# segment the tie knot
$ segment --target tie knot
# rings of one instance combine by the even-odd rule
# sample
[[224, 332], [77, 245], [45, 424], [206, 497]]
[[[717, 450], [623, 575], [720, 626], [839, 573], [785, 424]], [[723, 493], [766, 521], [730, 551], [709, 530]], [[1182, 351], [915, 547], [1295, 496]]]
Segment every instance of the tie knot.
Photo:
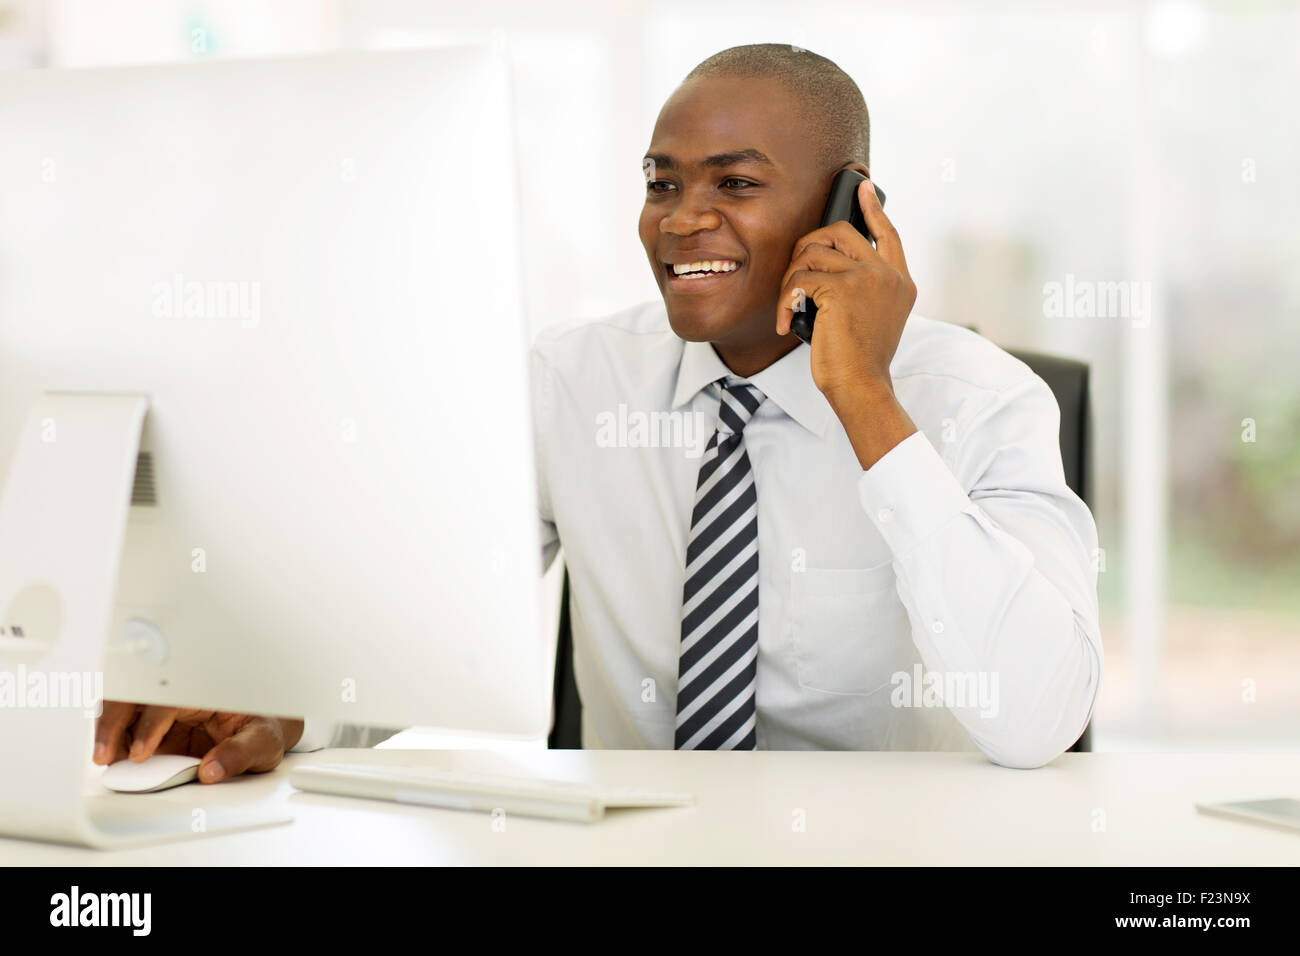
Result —
[[721, 399], [717, 428], [721, 438], [741, 432], [765, 399], [763, 393], [753, 385], [735, 376], [727, 376], [715, 382]]

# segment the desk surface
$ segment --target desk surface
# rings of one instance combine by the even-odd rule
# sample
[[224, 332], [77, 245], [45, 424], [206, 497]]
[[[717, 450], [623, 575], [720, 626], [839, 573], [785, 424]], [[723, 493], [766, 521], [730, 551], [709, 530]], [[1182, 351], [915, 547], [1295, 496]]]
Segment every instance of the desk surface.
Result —
[[[0, 838], [0, 865], [88, 865], [797, 864], [1300, 865], [1300, 833], [1203, 816], [1193, 809], [1196, 802], [1300, 795], [1300, 758], [1292, 754], [1066, 754], [1049, 766], [1028, 772], [1001, 768], [972, 753], [808, 752], [545, 751], [505, 754], [471, 751], [337, 750], [290, 756], [277, 771], [212, 786], [192, 785], [153, 795], [113, 795], [113, 801], [155, 801], [189, 809], [269, 802], [285, 808], [296, 819], [289, 825], [110, 853]], [[489, 814], [401, 805], [298, 792], [288, 784], [287, 767], [327, 760], [458, 767], [495, 772], [535, 772], [558, 778], [692, 792], [698, 803], [688, 808], [614, 810], [594, 825], [511, 817], [496, 831]]]

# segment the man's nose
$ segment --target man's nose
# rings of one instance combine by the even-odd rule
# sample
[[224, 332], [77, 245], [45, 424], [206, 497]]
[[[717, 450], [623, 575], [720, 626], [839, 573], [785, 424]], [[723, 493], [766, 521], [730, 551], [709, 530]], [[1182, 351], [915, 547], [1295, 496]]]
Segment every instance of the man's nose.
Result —
[[688, 235], [696, 231], [716, 229], [721, 223], [721, 217], [705, 197], [684, 192], [681, 198], [661, 220], [659, 231], [679, 235]]

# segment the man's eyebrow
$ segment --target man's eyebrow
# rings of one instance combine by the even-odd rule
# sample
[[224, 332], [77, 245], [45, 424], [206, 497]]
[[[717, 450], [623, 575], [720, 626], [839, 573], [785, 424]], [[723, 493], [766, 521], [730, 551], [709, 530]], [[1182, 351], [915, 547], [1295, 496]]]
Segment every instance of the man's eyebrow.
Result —
[[[700, 165], [707, 168], [724, 167], [748, 162], [771, 166], [775, 164], [760, 150], [752, 148], [745, 148], [712, 155], [704, 159]], [[647, 154], [642, 163], [651, 162], [658, 168], [676, 170], [679, 164], [668, 154]]]

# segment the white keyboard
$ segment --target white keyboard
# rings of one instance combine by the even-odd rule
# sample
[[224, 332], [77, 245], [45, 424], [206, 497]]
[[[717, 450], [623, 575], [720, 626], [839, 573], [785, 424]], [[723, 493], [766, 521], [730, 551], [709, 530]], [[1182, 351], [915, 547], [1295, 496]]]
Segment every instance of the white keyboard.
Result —
[[390, 766], [371, 764], [330, 764], [299, 766], [290, 771], [290, 784], [304, 791], [381, 800], [426, 806], [461, 809], [588, 822], [600, 819], [607, 807], [677, 807], [693, 805], [694, 797], [687, 793], [620, 788], [523, 776], [512, 776], [404, 765]]

